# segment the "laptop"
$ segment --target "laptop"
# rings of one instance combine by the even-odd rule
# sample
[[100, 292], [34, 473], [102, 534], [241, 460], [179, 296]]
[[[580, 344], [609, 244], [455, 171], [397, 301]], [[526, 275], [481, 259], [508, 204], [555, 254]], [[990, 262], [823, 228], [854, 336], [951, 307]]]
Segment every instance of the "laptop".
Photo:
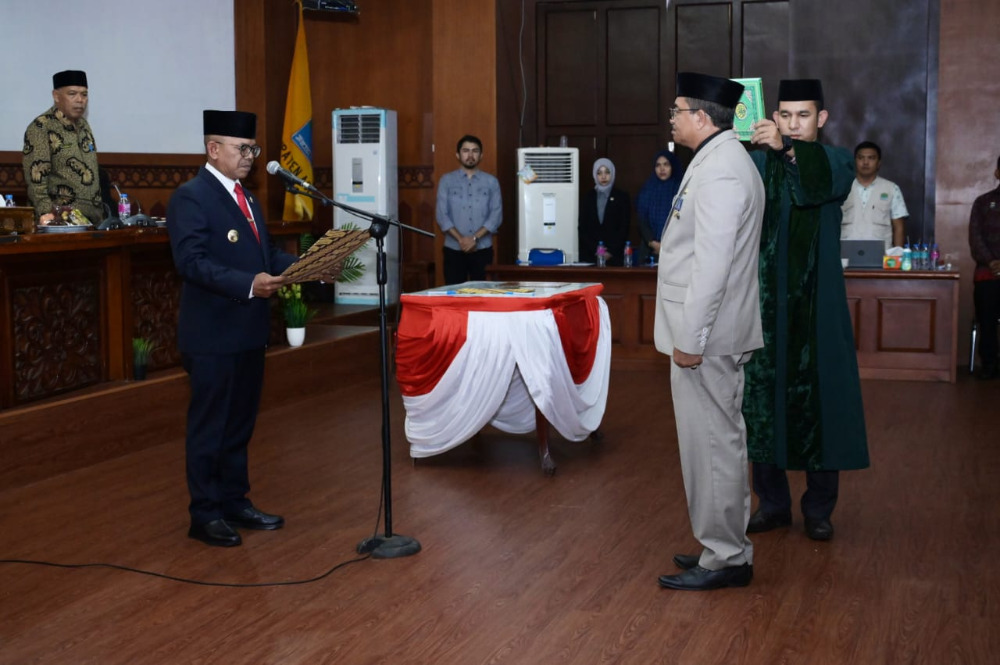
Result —
[[885, 243], [881, 240], [841, 240], [841, 258], [849, 259], [848, 269], [881, 269], [883, 265], [883, 257], [885, 253]]

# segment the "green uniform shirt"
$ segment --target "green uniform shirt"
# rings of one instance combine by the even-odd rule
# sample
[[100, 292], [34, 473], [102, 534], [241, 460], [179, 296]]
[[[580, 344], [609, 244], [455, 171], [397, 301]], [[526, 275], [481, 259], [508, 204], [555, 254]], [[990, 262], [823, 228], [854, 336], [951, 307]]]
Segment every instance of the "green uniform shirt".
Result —
[[93, 221], [98, 222], [104, 217], [100, 193], [96, 145], [90, 126], [84, 117], [73, 123], [54, 106], [32, 121], [25, 131], [22, 163], [28, 196], [34, 208], [36, 217], [53, 212], [53, 206], [73, 206]]

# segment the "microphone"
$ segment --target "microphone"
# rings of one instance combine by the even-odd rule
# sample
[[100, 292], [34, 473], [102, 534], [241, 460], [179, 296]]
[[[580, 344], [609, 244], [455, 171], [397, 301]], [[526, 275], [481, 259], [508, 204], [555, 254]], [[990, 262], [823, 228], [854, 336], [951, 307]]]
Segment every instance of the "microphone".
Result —
[[295, 175], [283, 167], [276, 161], [272, 160], [266, 165], [266, 171], [272, 175], [277, 175], [286, 181], [309, 190], [316, 191], [315, 187], [311, 184]]

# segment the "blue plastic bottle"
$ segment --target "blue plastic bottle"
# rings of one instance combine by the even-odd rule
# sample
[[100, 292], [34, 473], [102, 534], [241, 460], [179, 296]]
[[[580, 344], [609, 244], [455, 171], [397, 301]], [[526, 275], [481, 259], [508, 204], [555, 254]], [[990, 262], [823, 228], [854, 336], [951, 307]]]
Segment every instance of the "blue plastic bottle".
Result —
[[624, 252], [623, 263], [624, 267], [629, 268], [633, 267], [633, 250], [630, 241], [626, 241]]
[[902, 260], [901, 265], [901, 269], [904, 271], [909, 271], [913, 269], [912, 260], [912, 251], [908, 242], [904, 247]]

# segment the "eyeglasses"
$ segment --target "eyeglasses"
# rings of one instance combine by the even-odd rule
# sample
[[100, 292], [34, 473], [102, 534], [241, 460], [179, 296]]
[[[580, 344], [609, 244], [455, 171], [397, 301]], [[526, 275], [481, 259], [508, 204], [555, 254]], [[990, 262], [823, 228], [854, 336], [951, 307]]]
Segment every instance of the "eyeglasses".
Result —
[[672, 119], [676, 117], [678, 113], [685, 112], [689, 112], [696, 113], [702, 109], [686, 108], [679, 108], [675, 106], [669, 109], [670, 117]]
[[238, 148], [242, 157], [247, 158], [251, 157], [256, 158], [260, 156], [262, 149], [260, 145], [238, 144], [224, 143], [220, 141], [214, 141], [220, 145], [226, 145], [233, 146]]

